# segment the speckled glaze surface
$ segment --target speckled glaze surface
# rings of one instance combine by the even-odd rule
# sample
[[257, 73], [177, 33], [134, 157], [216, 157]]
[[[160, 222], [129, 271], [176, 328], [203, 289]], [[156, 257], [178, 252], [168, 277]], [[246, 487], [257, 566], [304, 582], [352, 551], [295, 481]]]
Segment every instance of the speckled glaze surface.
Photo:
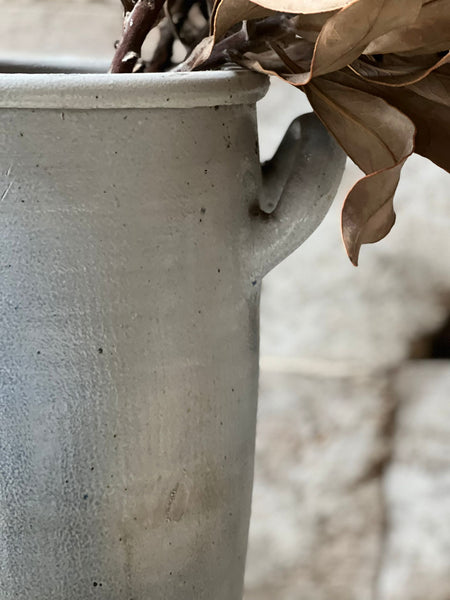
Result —
[[[1, 75], [0, 85], [0, 600], [241, 600], [251, 498], [257, 397], [259, 289], [262, 276], [307, 237], [323, 218], [338, 186], [344, 157], [314, 118], [305, 117], [291, 126], [276, 158], [262, 172], [258, 155], [255, 103], [268, 86], [264, 77], [240, 73], [190, 75], [118, 77], [116, 88], [107, 75]], [[281, 196], [280, 204], [270, 216], [258, 210], [258, 203], [270, 211]]]

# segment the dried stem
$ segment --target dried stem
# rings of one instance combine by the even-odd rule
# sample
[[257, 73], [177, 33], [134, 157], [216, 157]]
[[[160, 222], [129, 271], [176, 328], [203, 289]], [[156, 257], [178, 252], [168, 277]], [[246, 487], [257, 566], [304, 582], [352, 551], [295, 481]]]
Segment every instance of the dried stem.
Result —
[[131, 12], [126, 14], [123, 33], [118, 45], [111, 65], [110, 72], [115, 73], [131, 73], [140, 57], [141, 49], [146, 37], [157, 21], [160, 12], [164, 4], [164, 0], [137, 0]]
[[281, 39], [295, 39], [295, 33], [291, 32], [290, 21], [283, 16], [244, 23], [239, 31], [231, 34], [213, 45], [211, 37], [205, 38], [197, 45], [183, 62], [173, 69], [174, 71], [209, 70], [222, 66], [227, 63], [234, 62], [240, 65], [238, 58], [247, 52], [265, 52], [271, 48], [270, 44]]
[[211, 48], [212, 44], [212, 37], [206, 38], [199, 43], [185, 60], [172, 70], [178, 72], [189, 71], [198, 69], [207, 70], [213, 69], [226, 63], [231, 61], [230, 53], [235, 53], [242, 54], [251, 48], [251, 43], [248, 37], [246, 26], [242, 26], [241, 30], [220, 41]]
[[244, 26], [240, 31], [231, 35], [217, 43], [213, 48], [209, 58], [193, 69], [201, 68], [203, 70], [208, 70], [216, 68], [227, 62], [230, 62], [230, 53], [236, 52], [243, 55], [249, 48], [250, 43], [247, 34], [246, 28]]

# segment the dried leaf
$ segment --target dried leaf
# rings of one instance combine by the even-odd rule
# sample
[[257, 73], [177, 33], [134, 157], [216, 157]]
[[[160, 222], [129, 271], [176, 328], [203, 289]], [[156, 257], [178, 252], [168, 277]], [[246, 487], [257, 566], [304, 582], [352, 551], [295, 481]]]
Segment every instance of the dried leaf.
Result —
[[212, 23], [211, 32], [214, 37], [215, 41], [219, 40], [236, 24], [244, 20], [263, 18], [272, 14], [272, 11], [266, 9], [256, 5], [249, 0], [219, 0], [214, 7], [211, 22]]
[[450, 66], [447, 66], [438, 70], [419, 82], [409, 87], [409, 89], [420, 96], [439, 104], [442, 104], [450, 108]]
[[417, 129], [415, 144], [415, 151], [450, 173], [450, 106], [447, 99], [447, 103], [437, 103], [422, 96], [407, 88], [384, 88], [383, 95], [389, 103], [395, 106], [411, 119]]
[[449, 62], [450, 58], [450, 54], [448, 53], [442, 57], [434, 55], [425, 55], [425, 61], [417, 60], [417, 57], [407, 57], [391, 54], [383, 57], [379, 60], [375, 60], [370, 57], [363, 57], [353, 62], [350, 68], [358, 75], [368, 82], [386, 86], [397, 87], [408, 85], [417, 84], [427, 77], [435, 70]]
[[246, 52], [243, 56], [236, 53], [231, 53], [230, 56], [236, 63], [248, 69], [271, 76], [275, 76], [288, 83], [295, 86], [302, 86], [310, 80], [310, 71], [302, 72], [302, 64], [310, 64], [312, 51], [311, 44], [305, 40], [299, 39], [295, 47], [295, 60], [286, 54], [278, 44], [274, 43], [270, 44], [269, 50], [257, 53], [251, 52]]
[[356, 0], [251, 0], [256, 4], [275, 11], [306, 14], [319, 13], [339, 9], [355, 1]]
[[393, 206], [394, 196], [405, 159], [393, 167], [369, 175], [358, 181], [349, 193], [344, 203], [341, 215], [341, 228], [344, 244], [348, 255], [352, 263], [357, 267], [360, 248], [362, 244], [375, 243], [385, 237], [393, 227], [396, 218]]
[[184, 62], [177, 66], [173, 71], [179, 72], [188, 71], [192, 71], [200, 66], [208, 60], [214, 47], [214, 36], [210, 36], [203, 39], [193, 50], [190, 55], [186, 58]]
[[285, 56], [283, 61], [291, 73], [296, 73], [285, 78], [290, 84], [300, 86], [305, 85], [314, 77], [338, 70], [357, 59], [372, 39], [376, 38], [386, 31], [410, 24], [416, 19], [422, 5], [422, 0], [356, 0], [336, 13], [332, 13], [325, 21], [317, 38], [310, 69], [306, 69], [301, 65], [294, 66], [295, 58], [291, 53], [291, 46]]
[[292, 19], [297, 34], [303, 38], [311, 42], [315, 42], [322, 28], [330, 17], [336, 13], [336, 11], [327, 11], [327, 12], [307, 14], [300, 14]]
[[330, 17], [324, 25], [317, 39], [311, 70], [314, 76], [320, 75], [339, 70], [357, 59], [372, 40], [392, 30], [409, 25], [415, 21], [421, 8], [422, 0], [357, 0]]
[[415, 22], [408, 27], [386, 33], [377, 39], [373, 39], [363, 53], [369, 54], [398, 53], [423, 54], [444, 51], [450, 49], [450, 0], [431, 0], [424, 4]]
[[[427, 158], [443, 169], [450, 173], [450, 109], [449, 100], [445, 98], [445, 88], [440, 94], [440, 101], [435, 101], [415, 92], [416, 86], [396, 87], [379, 86], [369, 83], [347, 69], [325, 77], [334, 81], [368, 93], [377, 95], [409, 117], [416, 127], [415, 152]], [[448, 84], [449, 71], [448, 64], [429, 76], [439, 77], [443, 85]], [[426, 82], [428, 78], [422, 81]]]
[[272, 76], [276, 76], [285, 81], [295, 86], [301, 86], [310, 79], [309, 70], [301, 73], [302, 69], [307, 69], [310, 63], [313, 50], [313, 44], [304, 39], [297, 39], [295, 45], [291, 45], [289, 49], [292, 56], [288, 56], [278, 43], [271, 43], [270, 49], [263, 53], [257, 53], [247, 52], [242, 56], [233, 55], [233, 60], [246, 68]]
[[310, 65], [314, 51], [314, 47], [312, 43], [300, 38], [289, 46], [289, 56], [279, 43], [271, 43], [270, 45], [280, 59], [283, 64], [287, 69], [286, 75], [284, 76], [287, 81], [294, 84], [295, 76], [297, 75], [304, 76]]
[[286, 82], [286, 75], [280, 75], [280, 61], [278, 55], [272, 50], [267, 51], [269, 52], [254, 54], [249, 52], [242, 55], [238, 53], [230, 53], [230, 57], [239, 65], [250, 70], [267, 75], [277, 77]]
[[320, 118], [354, 162], [367, 174], [393, 166], [409, 153], [410, 138], [415, 133], [411, 121], [382, 99], [372, 95], [322, 77], [308, 84], [306, 92], [312, 106]]
[[408, 156], [413, 152], [415, 128], [412, 122], [398, 110], [376, 96], [340, 84], [320, 76], [305, 87], [306, 93], [316, 113], [347, 153], [368, 176], [357, 183], [345, 201], [342, 214], [342, 233], [345, 246], [350, 259], [356, 265], [358, 261], [359, 250], [362, 244], [377, 241], [388, 234], [394, 223], [393, 196], [398, 183], [401, 167]]

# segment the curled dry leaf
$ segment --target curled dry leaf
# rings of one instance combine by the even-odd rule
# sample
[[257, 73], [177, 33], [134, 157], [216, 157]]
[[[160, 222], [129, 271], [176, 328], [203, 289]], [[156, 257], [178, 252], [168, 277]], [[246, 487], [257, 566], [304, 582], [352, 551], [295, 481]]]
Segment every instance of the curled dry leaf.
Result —
[[341, 218], [341, 228], [342, 236], [347, 253], [352, 263], [356, 266], [358, 265], [359, 252], [362, 244], [375, 243], [385, 237], [393, 227], [396, 218], [393, 205], [394, 195], [399, 181], [400, 173], [406, 158], [393, 167], [369, 175], [358, 181], [347, 196], [342, 209]]
[[419, 61], [414, 57], [406, 57], [392, 54], [386, 56], [387, 60], [377, 60], [370, 57], [363, 57], [353, 62], [350, 68], [358, 75], [369, 82], [384, 86], [399, 87], [407, 85], [417, 84], [430, 75], [433, 71], [450, 62], [450, 54], [446, 53], [444, 56], [436, 55], [425, 55], [423, 61]]
[[286, 75], [280, 75], [278, 71], [280, 64], [280, 60], [274, 51], [271, 50], [261, 54], [255, 54], [250, 52], [246, 53], [242, 56], [237, 53], [231, 53], [231, 58], [239, 65], [247, 69], [267, 75], [276, 77], [286, 82]]
[[367, 174], [392, 166], [404, 157], [405, 149], [405, 136], [414, 137], [414, 127], [409, 119], [382, 99], [371, 94], [353, 88], [324, 77], [320, 77], [306, 86], [306, 93], [316, 113], [354, 162]]
[[450, 106], [448, 102], [438, 103], [418, 94], [412, 89], [406, 88], [384, 88], [383, 95], [390, 104], [396, 107], [409, 117], [416, 127], [417, 131], [415, 142], [415, 152], [429, 159], [445, 170], [450, 172]]
[[428, 54], [448, 50], [450, 46], [450, 0], [431, 0], [424, 4], [416, 20], [407, 27], [384, 34], [380, 37], [372, 40], [363, 53], [367, 54], [407, 53], [414, 54]]
[[437, 71], [428, 75], [428, 76], [419, 82], [409, 87], [409, 90], [435, 103], [444, 105], [450, 108], [450, 65], [441, 68]]
[[214, 6], [211, 21], [212, 24], [211, 33], [214, 37], [215, 41], [219, 41], [233, 26], [242, 21], [266, 17], [272, 14], [272, 11], [261, 7], [248, 0], [218, 0]]
[[307, 96], [316, 113], [328, 129], [357, 165], [366, 173], [366, 177], [357, 183], [346, 198], [342, 212], [342, 233], [345, 246], [350, 259], [356, 266], [361, 245], [378, 241], [389, 232], [395, 221], [393, 206], [394, 193], [399, 181], [400, 171], [407, 157], [413, 152], [415, 128], [413, 123], [403, 114], [380, 98], [319, 76], [306, 87]]
[[251, 0], [256, 4], [275, 11], [293, 13], [308, 14], [325, 12], [341, 8], [355, 1], [356, 0]]
[[359, 0], [349, 5], [330, 17], [324, 25], [317, 39], [316, 45], [311, 67], [311, 71], [314, 76], [321, 75], [341, 69], [352, 62], [360, 56], [371, 41], [392, 30], [412, 24], [416, 20], [422, 5], [422, 0]]
[[212, 36], [205, 37], [194, 49], [189, 55], [184, 62], [177, 66], [174, 70], [179, 72], [184, 71], [192, 71], [204, 64], [210, 58], [214, 45], [214, 37]]
[[[372, 40], [389, 31], [413, 23], [417, 17], [422, 5], [422, 0], [360, 0], [351, 3], [326, 19], [316, 39], [313, 56], [308, 71], [301, 68], [294, 69], [290, 64], [290, 71], [297, 75], [286, 77], [287, 81], [293, 85], [305, 85], [314, 77], [338, 70], [357, 59]], [[291, 62], [295, 62], [295, 58], [291, 54], [292, 46], [286, 56]], [[263, 71], [265, 66], [260, 63]], [[319, 19], [316, 26], [321, 24]], [[301, 25], [301, 20], [296, 22]]]
[[449, 80], [450, 72], [449, 66], [445, 65], [431, 74], [441, 83], [434, 86], [434, 93], [439, 95], [439, 100], [428, 98], [424, 95], [416, 92], [417, 85], [421, 87], [427, 79], [422, 80], [419, 84], [411, 86], [397, 87], [380, 86], [367, 82], [348, 69], [337, 72], [326, 77], [347, 86], [376, 95], [384, 99], [392, 106], [396, 108], [409, 118], [414, 124], [416, 128], [414, 151], [427, 158], [446, 171], [450, 173], [450, 104], [449, 99], [444, 99]]
[[278, 77], [283, 80], [295, 86], [302, 85], [310, 79], [305, 71], [304, 65], [310, 64], [314, 47], [312, 43], [302, 39], [298, 39], [289, 47], [290, 55], [288, 55], [278, 43], [271, 43], [269, 49], [264, 52], [259, 53], [247, 52], [241, 57], [233, 56], [235, 62], [249, 69], [269, 75]]
[[293, 26], [295, 29], [296, 33], [304, 39], [312, 42], [316, 42], [317, 38], [326, 22], [332, 15], [336, 13], [336, 9], [332, 11], [329, 11], [320, 13], [304, 14], [300, 14], [292, 19]]

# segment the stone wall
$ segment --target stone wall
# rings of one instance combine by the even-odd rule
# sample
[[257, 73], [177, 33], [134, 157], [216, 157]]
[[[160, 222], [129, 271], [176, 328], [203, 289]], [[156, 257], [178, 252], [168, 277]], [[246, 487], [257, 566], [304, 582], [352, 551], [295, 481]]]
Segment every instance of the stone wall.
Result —
[[119, 0], [72, 0], [68, 1], [54, 0], [0, 0], [1, 17], [0, 22], [0, 56], [5, 54], [20, 55], [32, 55], [75, 56], [100, 60], [110, 60], [114, 50], [114, 42], [120, 37], [122, 18], [122, 6]]
[[444, 600], [450, 599], [450, 435], [450, 367], [447, 361], [408, 361], [392, 372], [351, 377], [348, 373], [309, 374], [304, 370], [284, 372], [267, 368], [262, 371], [255, 482], [245, 600]]

